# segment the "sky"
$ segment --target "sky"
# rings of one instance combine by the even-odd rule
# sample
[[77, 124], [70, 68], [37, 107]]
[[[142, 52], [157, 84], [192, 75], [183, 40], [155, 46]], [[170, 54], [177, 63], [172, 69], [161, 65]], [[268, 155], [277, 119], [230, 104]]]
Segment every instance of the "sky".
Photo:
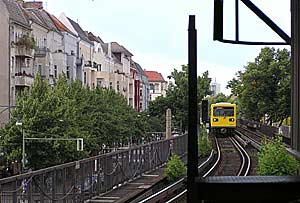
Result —
[[[161, 73], [167, 81], [167, 77], [174, 69], [181, 70], [181, 65], [188, 63], [188, 21], [189, 15], [196, 15], [197, 42], [197, 60], [198, 64], [197, 73], [199, 75], [208, 70], [211, 78], [221, 84], [221, 91], [226, 94], [230, 94], [230, 90], [226, 89], [227, 82], [232, 79], [239, 70], [243, 70], [245, 65], [249, 62], [253, 61], [259, 53], [262, 46], [237, 45], [221, 43], [213, 40], [213, 0], [99, 0], [44, 0], [44, 6], [47, 11], [53, 14], [57, 17], [63, 12], [70, 18], [79, 23], [84, 30], [93, 32], [96, 35], [100, 36], [104, 42], [110, 42], [115, 41], [127, 48], [133, 55], [133, 60], [140, 64], [143, 69], [157, 71]], [[269, 28], [241, 2], [239, 2], [240, 14], [240, 40], [251, 41], [283, 41], [278, 35]], [[290, 0], [251, 0], [257, 6], [266, 14], [282, 29], [290, 36]], [[224, 0], [224, 39], [235, 39], [234, 18], [234, 0]], [[290, 46], [279, 46], [275, 48], [285, 48], [290, 49]]]

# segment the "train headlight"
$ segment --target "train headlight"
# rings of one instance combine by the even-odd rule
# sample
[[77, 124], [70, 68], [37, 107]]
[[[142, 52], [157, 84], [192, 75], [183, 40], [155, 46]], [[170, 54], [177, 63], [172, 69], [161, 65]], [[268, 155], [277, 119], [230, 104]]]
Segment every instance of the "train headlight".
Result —
[[217, 122], [218, 120], [218, 118], [213, 118], [213, 122]]
[[234, 118], [230, 118], [229, 120], [230, 122], [234, 122]]

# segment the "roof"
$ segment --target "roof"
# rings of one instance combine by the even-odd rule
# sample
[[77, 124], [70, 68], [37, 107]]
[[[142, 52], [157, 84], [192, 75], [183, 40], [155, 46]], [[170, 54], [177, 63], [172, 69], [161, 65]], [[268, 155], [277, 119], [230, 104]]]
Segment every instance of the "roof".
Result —
[[144, 76], [147, 76], [148, 77], [145, 73], [143, 69], [142, 68], [138, 63], [134, 62], [135, 64], [135, 66], [137, 70], [139, 73], [140, 74]]
[[42, 21], [43, 21], [43, 23], [47, 25], [50, 30], [58, 32], [58, 30], [50, 17], [50, 15], [47, 11], [39, 9], [34, 9], [33, 11], [38, 18]]
[[67, 18], [75, 30], [78, 34], [81, 39], [86, 42], [90, 44], [93, 44], [88, 38], [84, 31], [83, 30], [78, 23], [75, 22], [71, 19], [67, 17]]
[[115, 53], [125, 53], [126, 55], [133, 56], [133, 54], [132, 54], [124, 47], [116, 42], [111, 42], [111, 51]]
[[23, 7], [26, 8], [42, 9], [43, 9], [43, 2], [41, 1], [35, 1], [35, 0], [32, 2], [33, 1], [29, 2], [24, 2], [23, 0]]
[[59, 31], [63, 32], [67, 32], [75, 36], [76, 36], [76, 34], [72, 32], [58, 19], [54, 16], [54, 15], [50, 14], [49, 15], [52, 20], [54, 24], [57, 28]]
[[48, 29], [50, 28], [40, 19], [36, 16], [32, 9], [22, 9], [24, 16], [28, 19], [35, 23]]
[[144, 72], [148, 77], [148, 81], [151, 82], [166, 82], [163, 77], [161, 73], [159, 73], [156, 71], [148, 71], [144, 70]]
[[17, 23], [18, 23], [28, 28], [30, 28], [28, 21], [24, 15], [24, 14], [19, 4], [13, 0], [3, 0], [4, 4], [5, 4], [9, 14], [9, 18]]

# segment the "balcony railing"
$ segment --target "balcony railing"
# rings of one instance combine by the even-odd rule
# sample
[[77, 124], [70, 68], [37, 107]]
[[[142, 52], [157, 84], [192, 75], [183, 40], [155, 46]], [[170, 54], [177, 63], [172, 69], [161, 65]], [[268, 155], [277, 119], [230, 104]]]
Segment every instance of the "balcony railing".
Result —
[[15, 73], [15, 86], [27, 86], [27, 87], [31, 86], [34, 82], [34, 77], [30, 74], [25, 73], [23, 72], [24, 73], [18, 72], [20, 73]]
[[46, 56], [47, 48], [45, 47], [37, 47], [36, 46], [34, 55], [37, 57], [45, 57]]
[[25, 46], [16, 46], [16, 56], [20, 56], [29, 58], [33, 58], [34, 56], [35, 50], [30, 48], [26, 48]]
[[85, 67], [92, 67], [92, 65], [91, 61], [86, 61], [85, 63]]

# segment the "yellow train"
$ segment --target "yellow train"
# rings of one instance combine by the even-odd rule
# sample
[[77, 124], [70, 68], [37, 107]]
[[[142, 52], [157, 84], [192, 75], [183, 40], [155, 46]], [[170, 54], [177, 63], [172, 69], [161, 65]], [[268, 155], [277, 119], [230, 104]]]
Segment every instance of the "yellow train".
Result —
[[211, 104], [210, 113], [210, 127], [212, 132], [218, 135], [223, 135], [227, 136], [229, 135], [233, 135], [234, 131], [236, 127], [236, 104], [226, 103], [218, 103], [214, 104]]

